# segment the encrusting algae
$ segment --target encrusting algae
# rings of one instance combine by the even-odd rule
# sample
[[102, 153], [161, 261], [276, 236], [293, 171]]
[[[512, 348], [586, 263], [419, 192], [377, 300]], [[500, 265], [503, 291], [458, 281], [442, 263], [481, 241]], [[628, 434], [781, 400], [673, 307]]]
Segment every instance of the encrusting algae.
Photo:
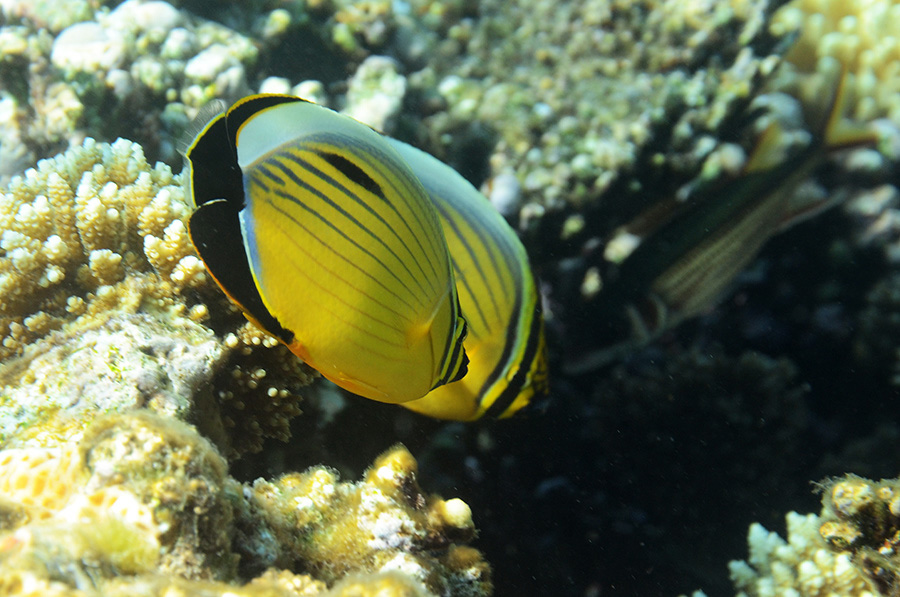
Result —
[[379, 458], [359, 484], [341, 482], [335, 473], [322, 467], [244, 486], [227, 475], [227, 465], [213, 445], [185, 423], [146, 411], [99, 417], [78, 442], [1, 450], [0, 460], [0, 593], [7, 595], [159, 595], [168, 590], [191, 595], [427, 595], [444, 594], [489, 595], [492, 589], [490, 570], [478, 551], [464, 545], [475, 533], [468, 505], [457, 499], [447, 501], [423, 495], [415, 480], [416, 461], [403, 446], [394, 447]]

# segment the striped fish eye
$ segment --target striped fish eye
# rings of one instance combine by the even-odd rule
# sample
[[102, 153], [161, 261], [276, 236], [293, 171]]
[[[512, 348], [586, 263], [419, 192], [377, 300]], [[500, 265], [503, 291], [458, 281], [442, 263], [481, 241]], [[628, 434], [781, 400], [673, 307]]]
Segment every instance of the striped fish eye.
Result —
[[447, 244], [436, 210], [420, 181], [385, 138], [346, 116], [290, 96], [261, 95], [245, 98], [203, 126], [186, 151], [190, 195], [196, 208], [189, 220], [189, 232], [199, 254], [213, 278], [250, 320], [282, 341], [289, 349], [338, 385], [357, 394], [383, 402], [404, 402], [420, 398], [434, 388], [459, 379], [466, 373], [465, 326]]

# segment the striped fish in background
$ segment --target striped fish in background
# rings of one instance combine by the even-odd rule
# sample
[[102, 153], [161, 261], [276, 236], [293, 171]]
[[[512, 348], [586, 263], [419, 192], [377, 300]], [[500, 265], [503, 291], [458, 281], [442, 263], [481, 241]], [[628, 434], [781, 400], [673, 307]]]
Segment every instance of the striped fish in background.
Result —
[[436, 212], [420, 182], [383, 137], [353, 119], [294, 97], [262, 95], [245, 98], [206, 124], [186, 150], [187, 180], [195, 209], [189, 220], [190, 237], [211, 275], [249, 319], [287, 345], [289, 349], [337, 385], [361, 396], [384, 402], [404, 402], [420, 398], [438, 386], [462, 378], [468, 361], [462, 344], [466, 333], [447, 247]]

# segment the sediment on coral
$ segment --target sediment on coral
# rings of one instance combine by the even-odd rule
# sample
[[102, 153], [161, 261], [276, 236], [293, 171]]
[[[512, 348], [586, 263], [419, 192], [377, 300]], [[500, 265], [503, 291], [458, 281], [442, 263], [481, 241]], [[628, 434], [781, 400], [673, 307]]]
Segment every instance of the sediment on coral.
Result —
[[377, 458], [359, 484], [342, 483], [334, 471], [324, 467], [316, 467], [303, 473], [290, 473], [272, 481], [258, 480], [251, 485], [252, 504], [262, 512], [279, 544], [285, 549], [275, 562], [292, 567], [299, 564], [314, 576], [330, 583], [354, 570], [373, 572], [396, 570], [412, 576], [437, 594], [484, 594], [492, 591], [490, 570], [478, 551], [458, 544], [470, 541], [475, 533], [471, 510], [461, 499], [444, 500], [423, 494], [417, 482], [417, 462], [403, 446], [396, 446]]

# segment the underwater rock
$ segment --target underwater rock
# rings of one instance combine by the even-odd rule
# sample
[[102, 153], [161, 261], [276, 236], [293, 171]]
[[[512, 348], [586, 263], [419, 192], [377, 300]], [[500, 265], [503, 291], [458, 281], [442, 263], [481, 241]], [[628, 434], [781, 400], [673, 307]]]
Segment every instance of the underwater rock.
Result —
[[335, 472], [324, 467], [316, 467], [303, 473], [290, 473], [272, 481], [259, 479], [252, 484], [252, 505], [259, 509], [283, 551], [275, 559], [276, 565], [294, 567], [299, 560], [307, 571], [330, 583], [355, 569], [373, 572], [398, 571], [415, 578], [437, 594], [489, 594], [492, 586], [489, 568], [476, 550], [454, 544], [469, 542], [475, 535], [470, 508], [460, 499], [443, 500], [423, 494], [416, 479], [418, 463], [404, 447], [398, 445], [379, 456], [359, 484], [342, 483]]
[[842, 478], [832, 479], [824, 483], [822, 521], [819, 531], [822, 537], [839, 556], [849, 557], [855, 568], [880, 595], [894, 595], [900, 580], [900, 489], [900, 480], [894, 479], [875, 482], [852, 475], [847, 475]]
[[106, 71], [120, 66], [125, 60], [125, 40], [122, 33], [117, 29], [107, 29], [94, 22], [81, 22], [66, 28], [55, 38], [51, 55], [51, 62], [58, 68], [64, 71], [76, 71], [89, 72], [101, 70]]
[[173, 317], [167, 321], [144, 313], [123, 313], [110, 318], [98, 325], [70, 326], [65, 333], [57, 332], [30, 345], [27, 354], [0, 367], [0, 391], [3, 407], [0, 411], [0, 446], [26, 442], [33, 433], [46, 433], [51, 422], [62, 437], [77, 435], [99, 415], [145, 407], [177, 419], [191, 419], [197, 416], [200, 403], [196, 398], [201, 389], [209, 385], [227, 350], [210, 330], [185, 318]]

